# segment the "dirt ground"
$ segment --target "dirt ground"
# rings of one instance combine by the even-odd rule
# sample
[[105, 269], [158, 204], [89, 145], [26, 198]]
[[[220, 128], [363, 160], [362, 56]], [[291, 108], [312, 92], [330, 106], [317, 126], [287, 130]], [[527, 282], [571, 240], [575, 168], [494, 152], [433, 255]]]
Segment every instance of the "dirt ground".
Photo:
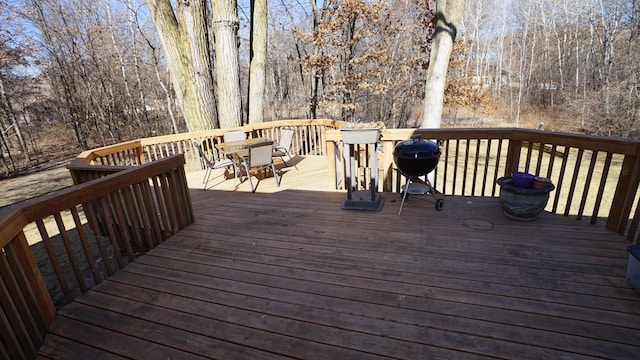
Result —
[[49, 166], [28, 174], [9, 178], [5, 178], [0, 181], [0, 209], [9, 205], [16, 203], [44, 194], [73, 185], [73, 182], [69, 172], [66, 168], [67, 162], [59, 162]]

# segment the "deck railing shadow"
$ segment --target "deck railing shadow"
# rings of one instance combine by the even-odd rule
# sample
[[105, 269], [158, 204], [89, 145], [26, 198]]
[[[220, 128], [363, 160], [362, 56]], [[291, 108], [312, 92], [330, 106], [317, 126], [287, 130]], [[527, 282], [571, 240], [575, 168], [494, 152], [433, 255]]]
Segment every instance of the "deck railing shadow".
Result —
[[[184, 172], [201, 168], [199, 157], [192, 144], [196, 141], [203, 143], [205, 149], [215, 154], [215, 146], [222, 136], [222, 129], [136, 140], [85, 152], [69, 165], [75, 186], [26, 202], [8, 212], [0, 221], [0, 245], [4, 256], [0, 256], [0, 297], [3, 301], [0, 319], [0, 358], [34, 358], [56, 310], [46, 283], [29, 247], [30, 243], [41, 242], [63, 294], [65, 304], [74, 300], [71, 282], [85, 292], [93, 283], [97, 283], [194, 221]], [[596, 223], [603, 218], [608, 229], [626, 235], [630, 242], [638, 242], [640, 163], [640, 141], [518, 129], [382, 129], [378, 146], [379, 191], [399, 192], [404, 180], [393, 163], [393, 150], [397, 143], [411, 138], [415, 134], [438, 142], [443, 154], [434, 173], [434, 187], [445, 195], [494, 197], [498, 195], [496, 179], [518, 169], [551, 178], [556, 186], [547, 210], [554, 213]], [[338, 190], [344, 185], [341, 135], [338, 129], [347, 124], [330, 120], [285, 120], [244, 127], [247, 137], [263, 137], [278, 140], [281, 128], [293, 128], [295, 133], [291, 152], [293, 156], [322, 155], [329, 158], [328, 175]], [[358, 173], [363, 180], [370, 176], [369, 156], [359, 156], [357, 161]], [[61, 248], [53, 249], [51, 226], [55, 232]], [[358, 150], [367, 155], [368, 146], [360, 146]], [[65, 260], [70, 271], [65, 272], [61, 265]], [[85, 281], [88, 273], [94, 281]], [[104, 260], [114, 258], [113, 265]]]

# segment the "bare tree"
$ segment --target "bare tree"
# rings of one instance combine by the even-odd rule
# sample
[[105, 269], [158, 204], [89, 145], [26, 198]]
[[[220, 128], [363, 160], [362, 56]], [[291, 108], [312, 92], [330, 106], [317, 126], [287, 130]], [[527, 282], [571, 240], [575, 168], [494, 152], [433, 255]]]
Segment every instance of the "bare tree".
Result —
[[[137, 98], [138, 102], [135, 110], [137, 114], [141, 114], [141, 121], [147, 125], [150, 121], [147, 107], [146, 96], [145, 81], [143, 81], [142, 66], [141, 49], [143, 45], [139, 45], [138, 38], [142, 33], [141, 29], [138, 25], [137, 12], [135, 6], [131, 0], [125, 0], [128, 11], [128, 24], [127, 28], [131, 47], [131, 54], [133, 61], [133, 70], [135, 77], [135, 82], [137, 89]], [[148, 134], [152, 134], [151, 132], [147, 132]]]
[[[15, 78], [14, 70], [16, 67], [28, 65], [28, 62], [24, 59], [30, 55], [30, 44], [13, 39], [14, 34], [8, 29], [0, 33], [0, 111], [0, 131], [2, 138], [2, 144], [5, 148], [2, 152], [6, 152], [11, 162], [13, 163], [10, 150], [9, 145], [5, 137], [6, 134], [14, 134], [17, 140], [19, 148], [24, 156], [25, 160], [30, 160], [26, 142], [24, 138], [18, 118], [13, 106], [11, 96], [7, 91], [5, 85], [5, 78]], [[9, 11], [11, 10], [0, 6], [0, 16], [4, 15], [6, 21], [9, 22], [14, 15]], [[4, 167], [8, 170], [4, 157], [2, 156]]]
[[3, 135], [10, 129], [12, 129], [17, 138], [20, 148], [25, 159], [29, 160], [29, 155], [24, 137], [16, 114], [14, 110], [8, 95], [5, 90], [4, 82], [0, 73], [0, 106], [4, 111], [10, 121], [11, 124], [8, 128], [0, 127], [0, 131], [2, 131]]
[[[245, 37], [245, 17], [239, 18], [235, 1], [215, 0], [208, 15], [203, 1], [173, 2], [166, 0], [109, 0], [111, 4], [86, 0], [28, 0], [35, 26], [41, 30], [42, 60], [38, 76], [49, 81], [44, 92], [49, 108], [41, 113], [18, 95], [14, 81], [5, 81], [5, 93], [16, 106], [16, 121], [62, 121], [82, 148], [155, 133], [185, 131], [180, 112], [170, 112], [178, 103], [190, 130], [201, 129], [190, 121], [209, 111], [211, 120], [203, 127], [234, 127], [242, 124], [242, 96], [248, 93], [251, 122], [262, 121], [261, 115], [269, 118], [325, 116], [353, 121], [385, 121], [389, 127], [414, 126], [413, 119], [424, 126], [426, 117], [437, 117], [438, 123], [443, 109], [472, 108], [486, 99], [483, 89], [492, 86], [494, 100], [512, 104], [511, 118], [515, 125], [526, 125], [518, 119], [528, 111], [552, 108], [567, 113], [566, 122], [585, 132], [629, 136], [634, 136], [639, 114], [637, 75], [640, 71], [637, 0], [557, 0], [502, 2], [496, 0], [438, 1], [439, 16], [435, 22], [428, 14], [433, 0], [332, 0], [300, 2], [254, 0], [251, 13], [255, 20], [268, 18], [268, 33], [257, 21], [252, 26], [253, 35]], [[158, 35], [144, 27], [147, 11], [137, 12], [138, 1], [147, 1], [151, 18], [170, 24], [158, 29]], [[468, 4], [465, 21], [458, 24], [450, 9], [455, 4]], [[254, 78], [256, 65], [266, 63], [265, 82]], [[250, 50], [250, 68], [238, 66], [246, 48]], [[454, 46], [450, 54], [442, 43], [445, 34]], [[5, 127], [13, 126], [5, 110], [1, 111]], [[191, 101], [184, 98], [186, 94], [207, 94]], [[208, 49], [209, 38], [215, 39], [216, 53]], [[9, 145], [13, 154], [17, 138], [12, 133]], [[438, 40], [432, 43], [434, 24], [438, 26]], [[263, 17], [257, 9], [269, 7]], [[463, 35], [453, 43], [453, 34]], [[220, 102], [214, 97], [216, 84]], [[261, 106], [253, 102], [267, 99]], [[258, 37], [267, 34], [268, 42]], [[212, 70], [215, 61], [216, 83]]]
[[316, 7], [315, 1], [310, 5], [310, 30], [298, 32], [295, 54], [300, 61], [300, 71], [309, 107], [310, 118], [321, 112], [348, 121], [384, 121], [393, 128], [406, 121], [413, 112], [416, 95], [421, 93], [424, 82], [423, 68], [425, 55], [430, 41], [430, 9], [428, 1], [376, 1], [347, 0], [323, 2], [324, 8]]
[[[52, 88], [60, 101], [60, 114], [62, 119], [73, 128], [74, 135], [79, 145], [84, 149], [88, 149], [88, 142], [81, 126], [83, 122], [78, 108], [79, 104], [74, 97], [77, 90], [74, 77], [71, 75], [74, 73], [73, 68], [69, 63], [68, 53], [74, 57], [79, 58], [79, 54], [77, 54], [77, 44], [73, 38], [68, 38], [69, 42], [63, 47], [61, 43], [65, 35], [73, 32], [68, 29], [65, 16], [61, 15], [60, 19], [66, 30], [60, 31], [54, 29], [54, 25], [50, 24], [51, 20], [45, 12], [45, 5], [43, 0], [31, 0], [31, 7], [34, 12], [34, 21], [38, 27], [43, 37], [45, 47], [46, 47], [54, 67], [50, 68], [51, 74], [55, 79], [52, 84], [56, 85]], [[62, 10], [61, 4], [54, 1], [51, 6], [54, 10]], [[53, 37], [58, 32], [59, 37]]]

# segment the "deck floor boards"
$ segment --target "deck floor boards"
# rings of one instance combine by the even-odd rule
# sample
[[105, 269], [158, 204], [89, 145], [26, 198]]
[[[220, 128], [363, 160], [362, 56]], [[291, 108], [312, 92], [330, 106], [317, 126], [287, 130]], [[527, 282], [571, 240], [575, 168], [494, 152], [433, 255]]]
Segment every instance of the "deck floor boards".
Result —
[[494, 358], [543, 359], [634, 358], [640, 354], [640, 297], [626, 281], [627, 243], [620, 235], [570, 218], [544, 213], [534, 222], [518, 222], [504, 217], [496, 198], [446, 197], [443, 211], [436, 211], [429, 197], [410, 196], [401, 215], [399, 194], [384, 194], [385, 204], [381, 212], [347, 211], [340, 209], [346, 193], [330, 190], [319, 158], [297, 158], [299, 171], [288, 169], [279, 188], [271, 178], [260, 181], [256, 194], [250, 193], [246, 182], [235, 188], [231, 179], [202, 192], [199, 173], [189, 175], [196, 222], [59, 311], [39, 353], [42, 358], [87, 358], [344, 359], [437, 359]]

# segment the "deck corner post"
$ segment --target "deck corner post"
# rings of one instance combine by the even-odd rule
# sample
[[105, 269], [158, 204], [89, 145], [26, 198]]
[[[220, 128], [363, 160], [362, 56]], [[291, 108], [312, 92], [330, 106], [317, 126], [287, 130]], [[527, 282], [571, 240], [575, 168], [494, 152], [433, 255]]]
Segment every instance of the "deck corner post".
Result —
[[620, 173], [620, 175], [611, 205], [609, 215], [607, 219], [606, 228], [622, 235], [625, 231], [633, 204], [636, 199], [635, 197], [640, 181], [640, 146], [634, 156], [625, 156]]
[[338, 180], [337, 161], [337, 155], [338, 153], [337, 144], [334, 140], [326, 139], [326, 145], [328, 161], [328, 174], [330, 182], [333, 186], [334, 189], [338, 189], [339, 179]]
[[383, 148], [382, 150], [384, 155], [383, 159], [383, 163], [381, 167], [383, 174], [383, 192], [391, 192], [393, 187], [393, 170], [394, 162], [393, 157], [394, 145], [393, 141], [389, 140], [384, 141], [384, 137], [382, 143]]
[[142, 143], [138, 141], [138, 145], [135, 149], [138, 162], [139, 165], [141, 165], [145, 163], [145, 162], [143, 154], [143, 150]]

